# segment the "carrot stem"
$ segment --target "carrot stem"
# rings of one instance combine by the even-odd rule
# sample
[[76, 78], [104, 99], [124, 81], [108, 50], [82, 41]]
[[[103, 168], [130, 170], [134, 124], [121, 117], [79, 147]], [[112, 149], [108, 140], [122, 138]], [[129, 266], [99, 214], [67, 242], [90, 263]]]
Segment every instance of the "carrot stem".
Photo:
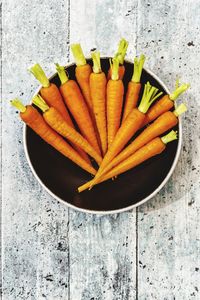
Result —
[[177, 139], [177, 131], [171, 130], [173, 131], [171, 131], [167, 134], [165, 136], [161, 137], [162, 142], [165, 144], [166, 144], [172, 141]]
[[179, 105], [173, 112], [177, 118], [179, 116], [182, 114], [187, 111], [187, 106], [183, 103]]
[[172, 92], [169, 96], [169, 98], [173, 101], [175, 101], [181, 94], [187, 90], [190, 86], [189, 84], [182, 84], [182, 85], [178, 87], [173, 91], [175, 92]]
[[118, 50], [116, 54], [115, 53], [115, 57], [117, 57], [119, 61], [119, 62], [122, 66], [124, 62], [124, 60], [128, 46], [128, 42], [123, 38], [122, 38], [119, 43], [118, 46]]
[[163, 92], [157, 93], [158, 91], [159, 90], [155, 87], [153, 85], [152, 87], [148, 81], [147, 84], [145, 84], [143, 95], [139, 106], [138, 109], [141, 112], [145, 114], [148, 110], [150, 106], [159, 96], [163, 94]]
[[55, 63], [56, 69], [62, 85], [66, 83], [69, 79], [66, 73], [64, 66], [61, 66], [57, 63]]
[[16, 98], [10, 101], [11, 105], [18, 109], [20, 112], [24, 113], [26, 110], [26, 108], [18, 98]]
[[87, 63], [84, 55], [80, 44], [72, 44], [71, 46], [71, 50], [75, 60], [77, 66], [82, 66], [87, 64], [85, 63]]
[[112, 64], [110, 60], [111, 68], [111, 74], [112, 72], [111, 79], [114, 80], [118, 80], [119, 78], [119, 62], [118, 58], [114, 57], [112, 60]]
[[91, 55], [93, 62], [93, 72], [99, 74], [97, 73], [101, 73], [101, 65], [100, 56], [100, 52], [94, 51], [90, 53], [92, 54]]
[[40, 65], [38, 64], [36, 64], [29, 69], [29, 70], [34, 76], [41, 84], [44, 87], [49, 87], [50, 85], [49, 79], [47, 77], [44, 71]]
[[143, 67], [145, 60], [146, 59], [144, 54], [142, 54], [139, 59], [136, 56], [134, 59], [134, 70], [133, 75], [131, 81], [135, 82], [136, 83], [140, 83], [140, 80], [142, 72]]
[[40, 95], [37, 95], [33, 97], [32, 101], [35, 105], [41, 109], [43, 113], [47, 111], [48, 109], [49, 111], [49, 107], [44, 100]]

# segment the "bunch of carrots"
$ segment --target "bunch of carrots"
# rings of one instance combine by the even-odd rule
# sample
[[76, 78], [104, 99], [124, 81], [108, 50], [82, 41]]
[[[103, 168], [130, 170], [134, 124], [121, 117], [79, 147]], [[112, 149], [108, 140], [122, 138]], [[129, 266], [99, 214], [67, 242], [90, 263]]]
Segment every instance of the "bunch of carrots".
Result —
[[[79, 192], [90, 189], [95, 185], [111, 178], [116, 178], [119, 174], [124, 173], [165, 150], [167, 143], [177, 139], [177, 133], [172, 129], [178, 122], [178, 117], [187, 110], [185, 104], [174, 105], [174, 101], [189, 88], [189, 84], [176, 85], [175, 91], [168, 95], [164, 94], [148, 82], [142, 85], [141, 80], [142, 72], [145, 59], [144, 55], [134, 59], [132, 78], [128, 84], [126, 94], [124, 94], [124, 84], [123, 80], [125, 72], [124, 61], [128, 45], [126, 39], [121, 39], [116, 53], [110, 61], [110, 68], [107, 75], [102, 69], [100, 53], [96, 51], [91, 52], [92, 67], [86, 60], [80, 44], [72, 44], [71, 48], [76, 64], [75, 74], [76, 80], [69, 79], [65, 68], [57, 63], [55, 65], [60, 81], [59, 87], [50, 82], [41, 66], [37, 63], [29, 70], [41, 84], [41, 88], [39, 94], [33, 97], [31, 104], [25, 106], [19, 99], [12, 100], [11, 104], [19, 110], [21, 119], [46, 142], [80, 167], [94, 176], [94, 178], [78, 188]], [[99, 167], [97, 171], [91, 159], [95, 161]], [[139, 135], [135, 138], [135, 134], [143, 128]]]

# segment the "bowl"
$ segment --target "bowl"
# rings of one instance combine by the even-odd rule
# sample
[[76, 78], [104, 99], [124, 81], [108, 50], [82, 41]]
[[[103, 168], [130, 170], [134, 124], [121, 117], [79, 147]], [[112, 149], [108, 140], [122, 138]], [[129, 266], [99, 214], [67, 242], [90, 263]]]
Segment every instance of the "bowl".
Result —
[[[78, 193], [77, 188], [84, 183], [91, 179], [91, 175], [87, 173], [65, 157], [45, 142], [29, 128], [25, 124], [24, 129], [24, 144], [25, 154], [31, 169], [34, 175], [44, 189], [53, 197], [64, 204], [70, 207], [83, 212], [99, 214], [106, 214], [117, 213], [129, 210], [149, 200], [157, 194], [167, 182], [174, 170], [178, 160], [180, 153], [182, 137], [182, 129], [180, 119], [178, 124], [174, 129], [178, 131], [178, 140], [168, 144], [166, 150], [159, 155], [150, 159], [137, 167], [121, 175], [114, 181], [110, 180], [96, 186], [91, 190]], [[141, 80], [143, 84], [148, 81], [155, 86], [165, 94], [170, 92], [161, 80], [152, 72], [145, 68], [142, 73]], [[131, 78], [133, 69], [133, 64], [126, 60], [125, 63], [126, 72], [124, 78], [125, 92], [127, 85]], [[75, 64], [71, 63], [66, 68], [70, 78], [75, 80]], [[107, 72], [109, 68], [109, 57], [101, 58], [103, 72]], [[56, 72], [54, 75], [50, 77], [50, 81], [59, 86], [60, 81]], [[88, 64], [93, 63], [88, 58]], [[37, 95], [41, 87], [36, 90]]]

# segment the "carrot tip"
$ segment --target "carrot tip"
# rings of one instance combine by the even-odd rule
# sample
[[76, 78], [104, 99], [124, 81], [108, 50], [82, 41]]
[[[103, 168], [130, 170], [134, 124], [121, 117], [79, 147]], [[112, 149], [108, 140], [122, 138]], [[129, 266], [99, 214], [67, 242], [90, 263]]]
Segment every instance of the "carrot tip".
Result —
[[183, 103], [181, 104], [175, 109], [173, 113], [178, 117], [179, 116], [185, 112], [187, 111], [187, 106]]
[[82, 66], [87, 64], [85, 63], [87, 63], [84, 55], [80, 44], [76, 43], [78, 44], [71, 44], [71, 50], [75, 60], [77, 66]]
[[115, 57], [117, 57], [119, 61], [120, 64], [123, 65], [125, 56], [127, 51], [128, 45], [129, 44], [128, 41], [127, 41], [123, 38], [122, 38], [119, 43], [118, 46], [118, 50], [116, 54], [115, 53]]
[[18, 109], [20, 112], [24, 113], [26, 110], [26, 108], [18, 98], [16, 98], [10, 101], [11, 105]]
[[144, 63], [146, 58], [144, 54], [142, 54], [139, 59], [136, 57], [135, 56], [134, 63], [134, 70], [133, 75], [131, 81], [136, 82], [134, 83], [139, 83], [140, 81], [141, 76]]
[[172, 92], [169, 96], [169, 98], [173, 101], [174, 101], [183, 93], [190, 87], [190, 84], [185, 84], [186, 83], [182, 84], [183, 85], [177, 87], [174, 92]]
[[153, 85], [152, 87], [148, 81], [145, 85], [143, 94], [139, 107], [138, 106], [139, 111], [145, 114], [148, 110], [151, 104], [159, 97], [164, 93], [162, 92], [158, 93], [158, 89], [155, 87]]
[[64, 66], [61, 66], [57, 63], [55, 63], [56, 69], [61, 82], [61, 84], [65, 84], [69, 79], [66, 73], [65, 68]]
[[49, 107], [44, 100], [40, 95], [37, 95], [33, 97], [32, 100], [33, 103], [43, 111], [41, 112], [44, 112], [48, 110], [49, 108]]
[[38, 63], [36, 64], [35, 65], [28, 69], [34, 76], [42, 85], [44, 87], [49, 87], [50, 83], [49, 80], [46, 75], [44, 71], [41, 66]]
[[119, 78], [119, 59], [116, 57], [115, 56], [112, 60], [111, 69], [111, 74], [112, 72], [111, 79], [114, 80], [118, 80]]
[[91, 55], [93, 62], [93, 72], [96, 73], [101, 73], [101, 64], [100, 57], [100, 53], [101, 52], [93, 51], [92, 50]]
[[177, 131], [171, 130], [173, 131], [171, 131], [166, 135], [162, 137], [161, 138], [162, 142], [165, 144], [166, 144], [177, 139], [178, 138], [177, 135]]

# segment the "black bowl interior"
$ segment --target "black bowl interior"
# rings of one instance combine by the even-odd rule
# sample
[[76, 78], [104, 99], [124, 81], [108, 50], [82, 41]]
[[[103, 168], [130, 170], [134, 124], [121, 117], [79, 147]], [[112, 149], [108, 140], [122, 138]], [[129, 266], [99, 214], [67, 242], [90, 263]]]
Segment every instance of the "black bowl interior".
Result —
[[[110, 211], [127, 207], [136, 204], [149, 195], [160, 185], [167, 175], [173, 163], [176, 154], [178, 143], [177, 141], [169, 143], [165, 151], [161, 154], [149, 160], [137, 167], [121, 175], [114, 181], [110, 180], [96, 186], [91, 190], [78, 193], [76, 188], [91, 179], [90, 175], [63, 156], [46, 143], [29, 128], [26, 129], [26, 140], [28, 153], [32, 166], [40, 179], [48, 189], [61, 199], [73, 206], [89, 210], [102, 211]], [[144, 84], [148, 81], [165, 93], [163, 87], [147, 72], [143, 70], [141, 82]], [[133, 66], [130, 62], [125, 62], [126, 73], [124, 79], [125, 90], [132, 75]], [[75, 80], [75, 64], [66, 68], [70, 78]], [[102, 65], [102, 69], [107, 73], [109, 66], [109, 60], [106, 58], [101, 59]], [[60, 85], [59, 77], [56, 75], [50, 80], [58, 86]], [[178, 125], [174, 128], [178, 131]], [[87, 62], [91, 64], [90, 60]]]

